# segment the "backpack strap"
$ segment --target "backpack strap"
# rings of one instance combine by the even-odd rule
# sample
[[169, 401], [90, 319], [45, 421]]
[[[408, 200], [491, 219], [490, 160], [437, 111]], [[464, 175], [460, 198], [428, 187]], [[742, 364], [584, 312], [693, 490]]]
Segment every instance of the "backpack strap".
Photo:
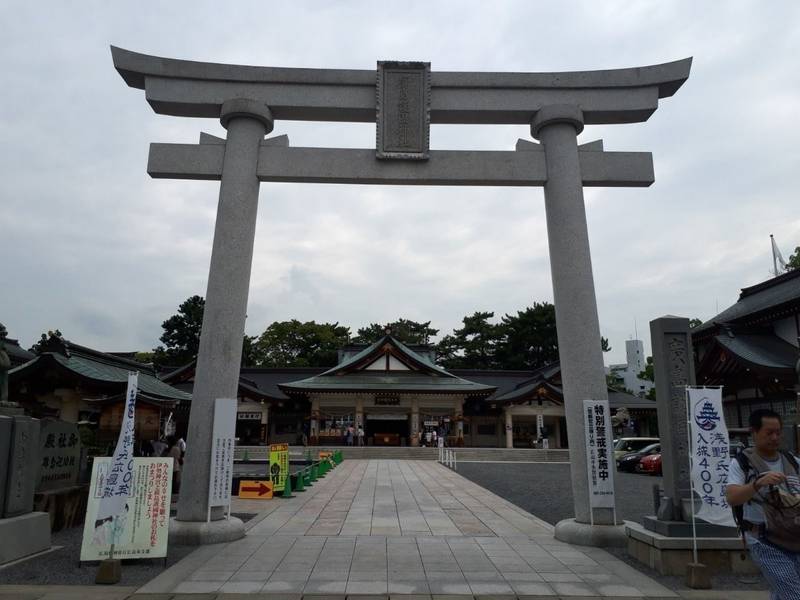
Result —
[[784, 470], [787, 466], [794, 470], [794, 475], [797, 476], [800, 472], [800, 466], [797, 461], [794, 455], [785, 450], [781, 450], [780, 453], [784, 459], [783, 462]]

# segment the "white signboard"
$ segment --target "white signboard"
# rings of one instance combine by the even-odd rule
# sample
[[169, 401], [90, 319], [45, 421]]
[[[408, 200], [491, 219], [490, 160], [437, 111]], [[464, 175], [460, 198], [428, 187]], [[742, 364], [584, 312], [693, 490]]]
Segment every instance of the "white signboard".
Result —
[[173, 461], [172, 457], [146, 458], [133, 458], [132, 463], [132, 476], [130, 484], [130, 496], [124, 498], [121, 512], [116, 517], [94, 518], [102, 501], [102, 495], [114, 463], [111, 457], [98, 457], [94, 460], [80, 555], [80, 561], [94, 561], [109, 558], [110, 543], [114, 543], [114, 558], [123, 559], [165, 557], [167, 553]]
[[585, 441], [590, 504], [591, 508], [615, 508], [613, 476], [614, 466], [609, 405], [607, 401], [584, 400]]
[[95, 515], [98, 521], [115, 517], [121, 514], [131, 493], [134, 461], [133, 452], [134, 446], [135, 406], [138, 389], [138, 372], [131, 372], [128, 376], [128, 380], [125, 404], [121, 429], [111, 461], [110, 471], [103, 481], [103, 486], [100, 490], [100, 501], [97, 507], [97, 513], [91, 511], [90, 515]]
[[536, 436], [537, 438], [542, 437], [544, 437], [542, 431], [544, 427], [544, 418], [542, 414], [537, 414], [537, 427]]
[[219, 399], [215, 400], [214, 410], [213, 433], [211, 456], [209, 493], [209, 513], [212, 506], [229, 506], [231, 501], [231, 489], [233, 472], [235, 432], [237, 415], [235, 399]]
[[726, 526], [735, 526], [731, 510], [725, 497], [730, 462], [729, 451], [729, 435], [724, 419], [721, 388], [687, 388], [689, 420], [691, 477], [694, 491], [701, 501], [701, 506], [696, 516], [710, 523]]

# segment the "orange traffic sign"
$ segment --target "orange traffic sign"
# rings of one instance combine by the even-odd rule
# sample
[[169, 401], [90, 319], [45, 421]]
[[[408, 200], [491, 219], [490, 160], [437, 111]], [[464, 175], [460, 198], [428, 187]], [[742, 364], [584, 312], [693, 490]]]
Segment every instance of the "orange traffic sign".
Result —
[[273, 495], [273, 485], [272, 481], [266, 480], [241, 480], [239, 487], [239, 498], [246, 499], [272, 499]]

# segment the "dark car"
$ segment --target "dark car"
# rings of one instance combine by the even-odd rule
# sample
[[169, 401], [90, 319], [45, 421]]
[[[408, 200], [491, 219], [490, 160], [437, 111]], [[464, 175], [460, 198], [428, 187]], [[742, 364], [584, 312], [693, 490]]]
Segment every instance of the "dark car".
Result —
[[628, 472], [635, 472], [640, 460], [646, 456], [660, 453], [661, 450], [660, 443], [654, 443], [636, 452], [627, 453], [617, 460], [617, 466], [618, 470]]

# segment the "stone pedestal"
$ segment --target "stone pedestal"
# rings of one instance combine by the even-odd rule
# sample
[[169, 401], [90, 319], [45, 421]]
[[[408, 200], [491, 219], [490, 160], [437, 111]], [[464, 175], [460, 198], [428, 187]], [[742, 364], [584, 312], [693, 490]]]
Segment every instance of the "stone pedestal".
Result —
[[24, 557], [50, 549], [50, 518], [48, 513], [38, 512], [29, 512], [26, 514], [0, 520], [0, 565], [17, 560]]
[[628, 541], [624, 525], [594, 525], [579, 522], [574, 519], [566, 519], [556, 523], [554, 537], [559, 540], [567, 543], [586, 546], [609, 547], [625, 547]]
[[170, 519], [169, 532], [169, 542], [177, 545], [195, 545], [214, 544], [233, 541], [243, 538], [245, 534], [244, 523], [235, 517], [207, 522], [187, 521], [180, 521], [174, 518]]
[[[693, 562], [693, 542], [691, 537], [674, 537], [662, 535], [646, 529], [637, 523], [626, 522], [625, 530], [628, 554], [632, 557], [663, 575], [674, 575], [685, 576], [689, 569], [688, 565]], [[759, 570], [751, 560], [740, 537], [697, 537], [698, 561], [715, 573], [757, 574]]]
[[686, 582], [687, 586], [693, 589], [711, 589], [711, 572], [705, 564], [699, 563], [690, 563], [687, 566]]

